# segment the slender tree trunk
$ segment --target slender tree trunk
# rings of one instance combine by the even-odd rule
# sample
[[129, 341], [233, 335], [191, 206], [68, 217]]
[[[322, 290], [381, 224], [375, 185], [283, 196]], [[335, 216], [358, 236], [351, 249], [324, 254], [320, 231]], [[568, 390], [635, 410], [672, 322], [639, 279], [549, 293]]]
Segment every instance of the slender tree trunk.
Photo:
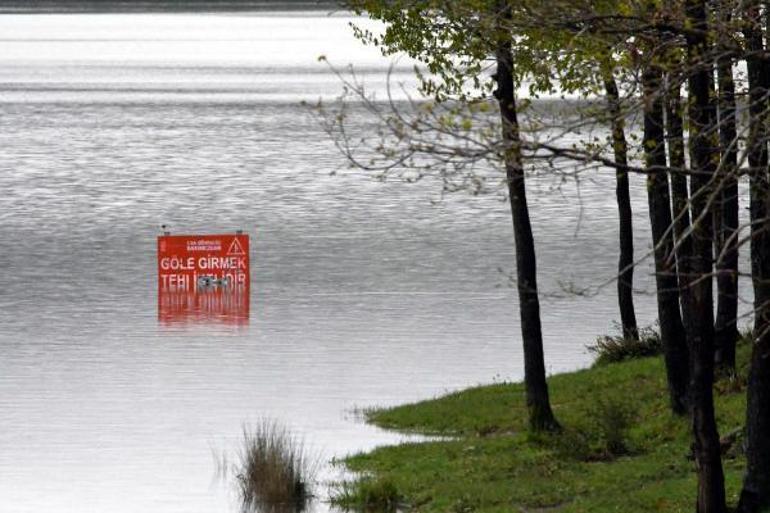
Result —
[[669, 84], [666, 100], [666, 126], [668, 145], [669, 166], [671, 170], [671, 184], [674, 219], [674, 226], [677, 239], [688, 231], [690, 226], [689, 201], [689, 196], [687, 180], [687, 166], [685, 156], [683, 121], [683, 110], [679, 83]]
[[746, 470], [738, 508], [739, 513], [756, 513], [770, 509], [770, 413], [770, 218], [770, 182], [767, 168], [768, 164], [767, 133], [764, 126], [767, 116], [767, 95], [770, 88], [770, 77], [768, 73], [768, 63], [763, 54], [762, 35], [759, 26], [758, 5], [747, 9], [749, 27], [745, 32], [748, 50], [747, 62], [749, 86], [749, 112], [750, 120], [748, 150], [750, 183], [751, 255], [755, 323], [754, 328], [755, 341], [752, 349], [747, 396], [746, 425]]
[[726, 513], [726, 504], [720, 442], [715, 417], [713, 397], [714, 354], [713, 273], [713, 207], [711, 203], [719, 147], [716, 132], [716, 115], [712, 81], [713, 71], [708, 53], [706, 5], [703, 0], [688, 0], [686, 4], [687, 21], [695, 31], [687, 35], [687, 53], [689, 101], [691, 181], [691, 196], [692, 222], [690, 254], [684, 261], [686, 284], [683, 290], [683, 316], [690, 351], [691, 369], [690, 395], [695, 453], [698, 476], [697, 513]]
[[[767, 133], [765, 126], [767, 118], [767, 97], [770, 84], [770, 71], [766, 68], [770, 62], [763, 57], [764, 48], [758, 13], [760, 7], [756, 4], [747, 9], [747, 22], [751, 25], [744, 31], [748, 53], [746, 60], [747, 64], [749, 91], [749, 138], [747, 153], [750, 181], [750, 218], [753, 228], [757, 228], [756, 223], [761, 223], [766, 216], [765, 206], [763, 200], [768, 162]], [[752, 278], [761, 277], [761, 271], [763, 243], [762, 230], [752, 232], [751, 243], [751, 254]], [[761, 283], [754, 279], [754, 284]], [[755, 329], [757, 324], [755, 319]]]
[[[675, 245], [675, 254], [677, 266], [677, 277], [679, 306], [682, 307], [683, 287], [686, 282], [683, 276], [685, 266], [684, 261], [690, 250], [690, 242], [688, 235], [691, 226], [690, 207], [690, 200], [684, 139], [684, 110], [681, 97], [681, 82], [671, 73], [668, 77], [665, 105], [666, 113], [666, 125], [671, 183], [673, 226]], [[681, 379], [680, 386], [689, 387], [689, 351], [684, 333], [684, 327], [682, 327], [682, 335], [681, 346], [678, 346], [677, 362], [685, 361], [686, 370]], [[682, 414], [687, 413], [687, 405], [682, 404], [680, 409], [674, 408], [675, 412]]]
[[632, 211], [631, 206], [627, 165], [627, 144], [625, 136], [624, 122], [617, 85], [610, 71], [604, 81], [612, 127], [612, 139], [616, 168], [616, 194], [619, 216], [619, 242], [620, 252], [619, 256], [617, 289], [623, 336], [630, 339], [638, 340], [638, 331], [633, 300], [633, 287], [634, 257]]
[[677, 265], [678, 267], [688, 250], [688, 241], [684, 238], [690, 227], [690, 216], [689, 195], [687, 175], [687, 166], [685, 157], [683, 109], [680, 90], [681, 84], [670, 75], [666, 98], [666, 129], [667, 133], [672, 202], [673, 214], [673, 221], [675, 238], [678, 242], [676, 253]]
[[498, 29], [498, 42], [496, 50], [496, 72], [497, 90], [495, 94], [499, 104], [502, 124], [502, 135], [505, 146], [504, 156], [511, 208], [516, 249], [517, 277], [525, 367], [525, 384], [530, 426], [535, 431], [559, 430], [559, 425], [551, 411], [544, 361], [538, 292], [535, 250], [527, 203], [524, 172], [522, 162], [521, 145], [514, 92], [512, 47], [510, 30], [506, 22], [510, 17], [509, 7], [505, 4]]
[[735, 373], [735, 354], [738, 335], [737, 325], [738, 303], [738, 258], [737, 235], [739, 216], [737, 141], [735, 91], [731, 57], [720, 56], [718, 61], [720, 146], [721, 154], [720, 174], [722, 178], [718, 215], [714, 216], [717, 226], [715, 239], [717, 243], [716, 260], [718, 297], [715, 327], [715, 361], [717, 368], [731, 375]]
[[644, 115], [644, 138], [643, 145], [647, 170], [647, 183], [649, 210], [653, 240], [658, 312], [662, 343], [663, 343], [671, 408], [677, 414], [687, 413], [688, 395], [687, 390], [689, 379], [688, 352], [680, 310], [677, 274], [672, 253], [674, 249], [673, 238], [670, 228], [672, 223], [668, 180], [666, 168], [663, 109], [661, 93], [661, 72], [657, 67], [647, 66], [642, 75], [645, 108]]

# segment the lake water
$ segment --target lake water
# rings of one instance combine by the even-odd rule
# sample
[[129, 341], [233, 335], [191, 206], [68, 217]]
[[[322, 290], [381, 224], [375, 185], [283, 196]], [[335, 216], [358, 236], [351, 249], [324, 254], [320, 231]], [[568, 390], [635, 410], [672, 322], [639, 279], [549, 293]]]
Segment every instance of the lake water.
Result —
[[[509, 207], [498, 195], [451, 195], [438, 202], [439, 185], [427, 180], [409, 186], [394, 180], [383, 182], [350, 170], [300, 101], [337, 95], [340, 82], [317, 57], [322, 54], [341, 67], [351, 62], [375, 88], [382, 84], [390, 62], [351, 38], [347, 16], [318, 13], [262, 13], [253, 15], [115, 14], [0, 16], [0, 259], [3, 271], [0, 306], [0, 512], [237, 512], [233, 488], [217, 480], [214, 453], [234, 453], [243, 426], [269, 416], [288, 425], [326, 459], [398, 440], [398, 436], [364, 425], [354, 415], [355, 408], [416, 400], [474, 384], [520, 379], [523, 371], [516, 294], [504, 274], [515, 271]], [[618, 317], [613, 283], [591, 297], [564, 296], [560, 283], [594, 284], [611, 276], [616, 267], [616, 217], [613, 173], [607, 172], [584, 179], [579, 192], [571, 182], [554, 191], [554, 179], [543, 176], [529, 182], [539, 260], [547, 367], [550, 374], [587, 365], [591, 360], [584, 347], [600, 334], [611, 332]], [[159, 322], [156, 277], [156, 236], [162, 223], [179, 233], [245, 230], [252, 238], [251, 298], [248, 322]], [[638, 253], [649, 249], [643, 181], [633, 177]], [[639, 293], [636, 304], [640, 325], [656, 319], [652, 295]], [[639, 288], [651, 291], [650, 266], [637, 270]], [[395, 79], [409, 79], [406, 63], [397, 66]]]

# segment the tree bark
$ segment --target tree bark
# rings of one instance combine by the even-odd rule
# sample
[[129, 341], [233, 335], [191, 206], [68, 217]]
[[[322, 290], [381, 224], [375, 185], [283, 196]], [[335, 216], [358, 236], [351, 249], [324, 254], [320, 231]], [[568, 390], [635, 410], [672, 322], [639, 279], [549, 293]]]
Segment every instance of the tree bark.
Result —
[[674, 244], [671, 228], [672, 222], [668, 180], [666, 168], [663, 109], [661, 94], [661, 70], [648, 64], [642, 74], [644, 101], [644, 137], [643, 144], [645, 156], [645, 164], [648, 170], [647, 183], [649, 210], [653, 240], [658, 313], [662, 341], [663, 345], [671, 407], [674, 412], [681, 415], [687, 412], [689, 375], [688, 352], [680, 310], [677, 274], [673, 256]]
[[638, 340], [639, 336], [633, 300], [633, 289], [634, 257], [632, 213], [630, 197], [628, 172], [627, 167], [627, 142], [625, 137], [624, 122], [617, 85], [610, 71], [604, 82], [612, 128], [612, 142], [616, 167], [616, 197], [619, 215], [619, 244], [620, 250], [618, 268], [617, 290], [623, 336], [629, 339]]
[[754, 5], [746, 10], [748, 27], [745, 32], [748, 50], [747, 63], [749, 86], [749, 130], [748, 157], [750, 181], [751, 259], [754, 296], [754, 333], [755, 339], [752, 351], [747, 392], [746, 427], [746, 470], [738, 508], [739, 513], [756, 513], [770, 509], [770, 413], [770, 218], [770, 181], [768, 177], [768, 154], [765, 124], [767, 116], [767, 95], [770, 88], [769, 64], [763, 52], [762, 34], [759, 25], [759, 5]]
[[681, 84], [670, 75], [666, 97], [666, 130], [667, 134], [673, 216], [673, 224], [675, 239], [680, 242], [677, 246], [676, 255], [678, 272], [679, 274], [679, 265], [687, 252], [688, 242], [684, 238], [690, 227], [690, 215], [689, 194], [687, 174], [687, 166], [685, 157], [683, 109], [680, 90]]
[[499, 104], [502, 124], [502, 137], [505, 144], [504, 155], [516, 250], [517, 278], [525, 369], [525, 385], [530, 427], [536, 431], [554, 431], [560, 428], [551, 408], [545, 370], [537, 281], [536, 258], [527, 202], [521, 148], [514, 89], [512, 43], [507, 22], [510, 18], [510, 7], [504, 3], [499, 21], [496, 50], [496, 72], [497, 90], [495, 94]]
[[719, 157], [719, 146], [716, 133], [716, 115], [713, 91], [713, 68], [708, 53], [706, 5], [703, 0], [688, 0], [686, 4], [687, 23], [695, 30], [687, 35], [687, 54], [689, 101], [691, 181], [691, 200], [692, 220], [690, 253], [684, 261], [683, 315], [691, 359], [690, 395], [695, 455], [698, 473], [697, 513], [726, 513], [726, 504], [720, 442], [715, 417], [713, 397], [714, 354], [713, 273], [713, 209], [712, 202], [714, 174]]
[[732, 67], [732, 57], [721, 56], [718, 60], [719, 105], [719, 129], [721, 156], [720, 166], [721, 184], [719, 207], [715, 219], [717, 226], [715, 239], [717, 243], [716, 248], [717, 292], [717, 314], [715, 324], [715, 364], [721, 371], [731, 375], [735, 375], [735, 354], [738, 335], [737, 323], [738, 305], [738, 259], [737, 234], [739, 219], [739, 205], [737, 173], [738, 169], [735, 91]]
[[688, 231], [690, 226], [689, 203], [689, 196], [687, 180], [684, 139], [683, 120], [683, 111], [680, 92], [680, 84], [676, 82], [668, 85], [666, 100], [666, 127], [668, 146], [669, 166], [671, 170], [671, 185], [674, 222], [674, 229], [677, 239]]
[[[766, 331], [758, 337], [752, 350], [747, 397], [746, 430], [746, 471], [737, 511], [741, 513], [757, 513], [770, 511], [770, 439], [770, 414], [767, 409], [770, 402], [770, 342], [767, 330], [770, 325], [770, 317], [767, 306], [770, 296], [766, 290], [763, 295], [765, 304], [760, 322]], [[770, 254], [770, 248], [765, 248], [765, 255]], [[768, 288], [766, 283], [760, 287]], [[766, 273], [766, 282], [770, 279]], [[770, 229], [768, 225], [763, 229]]]

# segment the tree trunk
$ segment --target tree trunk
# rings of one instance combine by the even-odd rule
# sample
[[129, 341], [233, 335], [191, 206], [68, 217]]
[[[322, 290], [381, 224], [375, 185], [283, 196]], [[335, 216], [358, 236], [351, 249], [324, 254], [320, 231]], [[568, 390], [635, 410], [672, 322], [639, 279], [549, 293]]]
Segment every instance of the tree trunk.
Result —
[[715, 417], [713, 398], [714, 354], [714, 331], [712, 263], [713, 259], [713, 208], [711, 204], [713, 191], [712, 180], [717, 167], [719, 146], [716, 131], [716, 113], [713, 99], [712, 66], [708, 54], [706, 6], [704, 0], [688, 0], [686, 4], [687, 23], [695, 30], [687, 36], [687, 53], [689, 101], [691, 181], [691, 199], [692, 221], [690, 253], [684, 261], [683, 315], [691, 359], [690, 395], [695, 453], [698, 475], [697, 513], [726, 513], [726, 504], [720, 442]]
[[[757, 513], [770, 511], [770, 435], [770, 415], [768, 406], [770, 402], [770, 337], [767, 331], [770, 326], [770, 314], [766, 305], [770, 299], [770, 293], [764, 291], [764, 305], [761, 319], [757, 318], [757, 323], [763, 325], [764, 333], [758, 336], [752, 351], [747, 396], [746, 429], [746, 471], [737, 511], [741, 513]], [[770, 247], [765, 247], [764, 255], [770, 255]], [[769, 280], [770, 274], [765, 274], [765, 281]], [[769, 229], [768, 222], [763, 229]], [[767, 289], [768, 285], [764, 283], [763, 288]], [[764, 267], [769, 267], [766, 261]]]
[[615, 79], [610, 72], [604, 81], [612, 127], [612, 139], [616, 168], [616, 194], [619, 216], [619, 242], [620, 252], [619, 256], [617, 289], [622, 328], [624, 337], [635, 340], [639, 338], [633, 298], [633, 291], [634, 253], [632, 216], [627, 165], [627, 145], [624, 129], [624, 119], [621, 109], [619, 93]]
[[683, 121], [683, 113], [680, 92], [680, 83], [670, 84], [667, 90], [666, 107], [666, 127], [668, 144], [669, 166], [671, 170], [671, 185], [675, 235], [679, 238], [690, 229], [689, 203], [689, 196], [687, 180], [687, 172], [685, 156]]
[[644, 136], [643, 145], [645, 156], [645, 163], [648, 170], [647, 183], [649, 210], [653, 240], [658, 313], [662, 341], [663, 345], [671, 407], [676, 414], [683, 414], [687, 412], [688, 396], [687, 390], [689, 379], [688, 352], [680, 311], [677, 274], [672, 253], [674, 249], [673, 238], [670, 228], [672, 222], [668, 180], [666, 170], [665, 142], [663, 128], [663, 109], [661, 95], [661, 71], [653, 66], [646, 66], [642, 76], [644, 95]]
[[718, 297], [715, 327], [715, 363], [718, 369], [731, 375], [735, 375], [735, 354], [738, 335], [737, 323], [738, 305], [738, 259], [737, 234], [739, 215], [737, 142], [735, 88], [732, 69], [732, 59], [728, 57], [720, 57], [718, 61], [719, 105], [719, 129], [721, 156], [720, 173], [722, 179], [718, 214], [714, 217], [718, 227], [715, 234], [717, 243], [716, 260]]
[[516, 250], [517, 278], [525, 369], [525, 384], [530, 426], [534, 431], [551, 431], [560, 429], [551, 409], [545, 370], [537, 282], [536, 259], [525, 188], [525, 179], [522, 161], [521, 146], [514, 91], [512, 46], [510, 32], [506, 22], [511, 16], [507, 5], [502, 9], [503, 15], [498, 28], [498, 41], [496, 51], [496, 72], [497, 90], [495, 94], [499, 104], [502, 124], [502, 136], [505, 144], [504, 157], [511, 209]]
[[673, 216], [673, 220], [675, 240], [679, 241], [676, 252], [677, 267], [681, 261], [688, 248], [687, 240], [683, 240], [690, 227], [690, 211], [686, 161], [685, 159], [683, 109], [680, 92], [681, 84], [670, 75], [666, 98], [666, 129], [667, 133]]
[[751, 252], [752, 281], [754, 291], [755, 339], [752, 349], [747, 397], [746, 424], [746, 470], [738, 508], [739, 513], [756, 513], [770, 509], [770, 414], [770, 218], [770, 182], [768, 178], [768, 167], [767, 135], [764, 125], [767, 115], [767, 93], [770, 88], [770, 78], [767, 67], [769, 63], [760, 55], [763, 51], [762, 36], [759, 26], [758, 5], [747, 9], [748, 22], [752, 24], [745, 32], [749, 54], [747, 61], [749, 88], [749, 112], [750, 120], [748, 150], [750, 185]]

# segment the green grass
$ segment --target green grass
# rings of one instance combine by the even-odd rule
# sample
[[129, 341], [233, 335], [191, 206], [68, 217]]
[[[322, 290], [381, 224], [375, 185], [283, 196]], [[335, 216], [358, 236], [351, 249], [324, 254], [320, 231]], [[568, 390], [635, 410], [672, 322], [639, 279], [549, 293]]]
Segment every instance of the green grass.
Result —
[[[431, 400], [393, 408], [367, 411], [367, 420], [379, 426], [402, 431], [453, 436], [451, 440], [401, 444], [350, 457], [345, 462], [348, 468], [361, 474], [361, 480], [343, 485], [337, 501], [344, 507], [363, 506], [364, 489], [384, 488], [411, 509], [428, 513], [515, 512], [692, 512], [695, 503], [696, 477], [690, 453], [690, 421], [673, 416], [669, 411], [664, 368], [659, 356], [615, 363], [552, 377], [549, 381], [553, 409], [565, 429], [561, 435], [535, 435], [528, 432], [522, 384], [497, 384], [469, 389]], [[745, 343], [738, 348], [738, 380], [718, 383], [715, 392], [720, 433], [725, 434], [745, 424], [745, 379], [749, 349]], [[724, 459], [729, 504], [737, 503], [744, 463], [739, 451]]]

